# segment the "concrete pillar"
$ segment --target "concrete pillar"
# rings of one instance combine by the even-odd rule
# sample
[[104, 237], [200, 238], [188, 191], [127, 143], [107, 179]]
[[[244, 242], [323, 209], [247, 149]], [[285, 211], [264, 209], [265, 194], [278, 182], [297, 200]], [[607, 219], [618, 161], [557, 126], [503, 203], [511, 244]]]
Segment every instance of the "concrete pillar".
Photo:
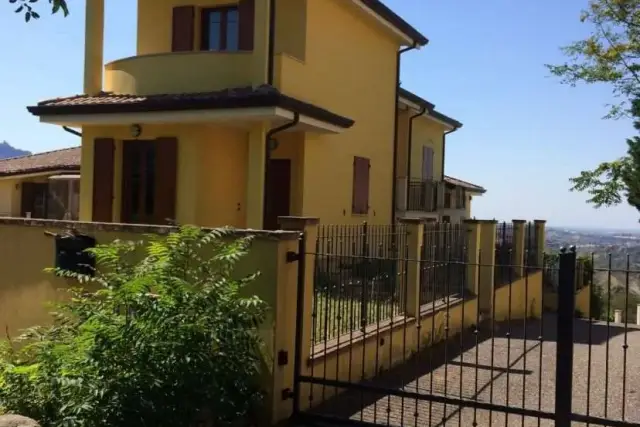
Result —
[[622, 311], [618, 309], [614, 310], [614, 323], [622, 323]]
[[545, 246], [546, 234], [546, 220], [534, 220], [534, 226], [537, 246], [536, 251], [537, 258], [536, 261], [536, 266], [542, 267], [544, 259]]
[[525, 246], [526, 220], [512, 220], [513, 226], [513, 242], [512, 263], [516, 277], [523, 277], [525, 273]]
[[[640, 326], [640, 304], [638, 304], [637, 307], [636, 320], [636, 324]], [[592, 286], [596, 286], [594, 285], [592, 284]]]
[[414, 317], [419, 320], [420, 310], [420, 291], [422, 267], [421, 258], [424, 230], [424, 223], [422, 219], [405, 218], [399, 221], [406, 225], [408, 233], [407, 240], [408, 249], [407, 262], [406, 282], [405, 286], [406, 298], [405, 314], [409, 317]]
[[467, 249], [467, 266], [466, 279], [467, 287], [473, 294], [477, 295], [479, 290], [481, 243], [481, 228], [479, 222], [476, 220], [464, 220], [463, 223], [466, 228], [466, 233], [467, 239], [466, 243]]
[[264, 123], [251, 129], [248, 136], [247, 182], [246, 195], [246, 222], [245, 226], [250, 229], [263, 229], [264, 192], [266, 151], [265, 141], [266, 135], [266, 126]]
[[104, 29], [104, 0], [86, 0], [85, 40], [84, 75], [84, 94], [94, 95], [98, 93], [102, 90], [103, 71]]
[[480, 225], [480, 258], [479, 285], [478, 293], [480, 296], [478, 299], [478, 307], [481, 312], [485, 314], [491, 314], [492, 310], [494, 286], [495, 266], [496, 225], [497, 220], [477, 220]]
[[268, 83], [267, 81], [269, 49], [269, 31], [270, 27], [269, 22], [270, 0], [255, 0], [254, 45], [252, 56], [253, 60], [252, 69], [253, 74], [252, 81], [253, 85], [257, 86]]
[[[304, 251], [305, 249], [304, 259], [305, 263], [303, 312], [301, 342], [301, 353], [302, 369], [306, 372], [311, 355], [312, 346], [313, 312], [316, 246], [319, 219], [310, 217], [280, 217], [279, 222], [281, 229], [289, 231], [296, 231], [304, 233], [305, 239]], [[303, 409], [309, 406], [309, 399], [310, 387], [306, 384], [300, 391], [300, 403]], [[290, 286], [285, 290], [289, 295], [289, 303], [295, 307], [297, 304], [298, 285], [296, 280], [296, 287]], [[289, 364], [293, 373], [293, 366], [295, 362], [295, 353], [291, 353]], [[294, 331], [290, 331], [290, 335], [294, 337], [294, 346], [296, 333], [294, 328]], [[299, 268], [299, 263], [294, 264]]]

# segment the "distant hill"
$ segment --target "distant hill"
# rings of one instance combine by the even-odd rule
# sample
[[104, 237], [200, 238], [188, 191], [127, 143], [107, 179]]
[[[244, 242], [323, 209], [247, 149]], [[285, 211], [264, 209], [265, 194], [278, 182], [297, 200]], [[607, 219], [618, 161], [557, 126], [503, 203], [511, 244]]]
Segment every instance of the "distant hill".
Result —
[[0, 159], [23, 156], [32, 154], [30, 151], [22, 150], [12, 147], [8, 142], [4, 141], [0, 143]]

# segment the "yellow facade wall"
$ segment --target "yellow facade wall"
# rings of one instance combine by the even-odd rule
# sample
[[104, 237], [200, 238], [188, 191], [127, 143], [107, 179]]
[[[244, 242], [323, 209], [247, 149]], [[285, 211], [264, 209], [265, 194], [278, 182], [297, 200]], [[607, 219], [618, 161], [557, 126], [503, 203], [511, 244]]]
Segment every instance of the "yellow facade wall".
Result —
[[[395, 101], [397, 41], [365, 19], [347, 2], [335, 0], [307, 1], [306, 25], [307, 29], [306, 55], [304, 61], [282, 54], [276, 56], [275, 84], [286, 94], [320, 106], [355, 120], [355, 126], [339, 135], [306, 136], [304, 152], [303, 203], [303, 215], [319, 217], [324, 223], [358, 223], [365, 220], [375, 223], [390, 223], [392, 210], [393, 153]], [[353, 156], [369, 157], [371, 164], [369, 215], [352, 215]]]
[[16, 179], [6, 179], [4, 180], [0, 180], [0, 216], [19, 216], [20, 212], [21, 195], [20, 188], [20, 181]]
[[411, 168], [410, 173], [412, 179], [422, 179], [422, 169], [423, 149], [424, 145], [433, 148], [433, 180], [443, 180], [443, 171], [442, 164], [444, 151], [443, 146], [445, 127], [424, 117], [420, 117], [413, 121], [411, 156]]
[[[220, 226], [227, 225], [241, 228], [245, 226], [246, 218], [246, 206], [248, 133], [243, 130], [218, 126], [187, 124], [171, 126], [155, 125], [145, 125], [140, 139], [154, 139], [160, 137], [178, 137], [176, 220], [180, 223], [207, 226]], [[115, 222], [120, 221], [122, 173], [121, 175], [122, 141], [131, 139], [128, 126], [114, 126], [104, 127], [84, 126], [83, 130], [82, 145], [80, 221], [92, 221], [93, 183], [93, 142], [95, 138], [102, 137], [114, 138], [116, 142], [116, 157], [115, 164], [113, 218]]]

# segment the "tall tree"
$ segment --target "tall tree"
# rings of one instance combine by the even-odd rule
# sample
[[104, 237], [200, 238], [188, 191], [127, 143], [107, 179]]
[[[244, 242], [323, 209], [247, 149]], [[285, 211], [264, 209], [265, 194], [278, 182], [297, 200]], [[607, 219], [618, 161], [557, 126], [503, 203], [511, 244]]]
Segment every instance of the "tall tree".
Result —
[[[46, 0], [9, 0], [9, 4], [17, 4], [18, 6], [15, 12], [24, 14], [25, 21], [28, 22], [34, 19], [40, 18], [40, 14], [35, 10], [34, 5], [36, 3], [43, 2]], [[51, 7], [52, 14], [55, 14], [59, 12], [63, 13], [65, 17], [68, 16], [69, 12], [67, 0], [47, 0]]]
[[[640, 131], [640, 0], [589, 0], [588, 6], [580, 16], [581, 21], [590, 25], [592, 31], [586, 39], [577, 41], [562, 48], [568, 59], [564, 64], [547, 66], [551, 73], [561, 78], [562, 82], [573, 86], [579, 83], [604, 83], [612, 86], [613, 94], [619, 99], [618, 103], [611, 105], [606, 118], [633, 117], [636, 130]], [[590, 197], [588, 201], [596, 207], [617, 205], [625, 201], [640, 210], [640, 138], [636, 136], [627, 140], [628, 149], [627, 154], [615, 160], [602, 163], [592, 170], [583, 171], [579, 176], [571, 179], [572, 191], [584, 191], [589, 193]]]

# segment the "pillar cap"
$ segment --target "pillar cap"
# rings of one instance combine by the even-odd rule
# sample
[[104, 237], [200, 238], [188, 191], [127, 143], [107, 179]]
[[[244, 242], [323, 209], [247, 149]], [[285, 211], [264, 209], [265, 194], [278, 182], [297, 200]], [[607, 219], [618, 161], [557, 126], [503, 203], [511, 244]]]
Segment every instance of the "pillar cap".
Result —
[[294, 226], [299, 227], [309, 226], [313, 225], [317, 225], [319, 222], [319, 218], [315, 217], [308, 217], [286, 216], [278, 217], [278, 224], [282, 226], [285, 224], [290, 227]]
[[548, 221], [546, 220], [538, 219], [534, 219], [534, 221], [533, 222], [537, 224], [544, 224]]
[[512, 222], [516, 224], [523, 224], [527, 222], [527, 220], [519, 219], [512, 219]]

